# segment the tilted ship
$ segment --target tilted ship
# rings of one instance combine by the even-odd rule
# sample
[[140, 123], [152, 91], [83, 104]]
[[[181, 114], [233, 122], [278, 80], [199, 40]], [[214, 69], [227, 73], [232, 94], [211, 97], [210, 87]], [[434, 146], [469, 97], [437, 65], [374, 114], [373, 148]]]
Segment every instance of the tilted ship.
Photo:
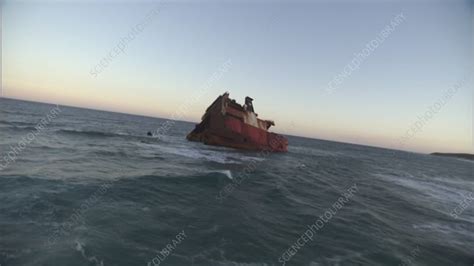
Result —
[[218, 96], [216, 100], [207, 108], [205, 113], [202, 117], [202, 121], [187, 135], [187, 139], [191, 141], [198, 141], [208, 145], [222, 146], [240, 149], [253, 150], [261, 150], [275, 152], [287, 152], [288, 140], [283, 136], [268, 131], [269, 127], [276, 125], [272, 120], [265, 120], [259, 119], [253, 108], [253, 99], [249, 97], [245, 97], [245, 104], [241, 105], [234, 100], [229, 98], [229, 93], [227, 92], [222, 95]]

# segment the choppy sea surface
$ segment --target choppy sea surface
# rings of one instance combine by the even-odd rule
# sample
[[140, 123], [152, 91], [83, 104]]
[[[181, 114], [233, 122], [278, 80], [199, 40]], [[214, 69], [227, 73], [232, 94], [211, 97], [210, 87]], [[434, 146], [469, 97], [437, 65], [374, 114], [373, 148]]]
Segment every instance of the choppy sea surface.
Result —
[[[160, 138], [147, 136], [146, 132], [158, 129], [166, 120], [160, 119], [60, 106], [60, 113], [35, 135], [33, 140], [13, 154], [11, 150], [18, 145], [55, 106], [0, 98], [0, 164], [5, 165], [8, 153], [15, 158], [0, 173], [0, 265], [146, 265], [171, 243], [174, 247], [167, 256], [154, 261], [161, 265], [281, 265], [279, 259], [311, 225], [336, 202], [346, 189], [356, 184], [358, 191], [316, 234], [287, 261], [289, 265], [474, 265], [474, 202], [467, 200], [474, 190], [473, 163], [469, 161], [348, 144], [289, 136], [289, 152], [269, 155], [256, 152], [241, 151], [186, 141], [185, 136], [195, 125], [178, 121]], [[176, 236], [183, 231], [186, 236], [178, 242]], [[247, 178], [235, 181], [246, 170]], [[233, 183], [233, 191], [224, 190]], [[456, 208], [457, 219], [452, 214]]]

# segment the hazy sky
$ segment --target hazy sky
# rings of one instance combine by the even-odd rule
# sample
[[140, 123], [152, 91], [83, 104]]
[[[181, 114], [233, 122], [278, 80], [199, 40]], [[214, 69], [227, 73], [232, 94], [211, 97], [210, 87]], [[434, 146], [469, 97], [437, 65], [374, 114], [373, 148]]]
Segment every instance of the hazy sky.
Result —
[[[262, 117], [276, 120], [274, 131], [295, 135], [425, 152], [438, 151], [473, 152], [473, 83], [471, 78], [447, 98], [448, 90], [473, 71], [473, 0], [419, 1], [169, 1], [159, 6], [158, 2], [68, 1], [6, 1], [2, 3], [2, 36], [3, 96], [8, 97], [162, 117], [171, 117], [176, 108], [184, 104], [203, 87], [204, 91], [200, 100], [191, 105], [183, 120], [198, 121], [206, 108], [217, 95], [227, 91], [241, 103], [246, 95], [253, 96], [256, 111]], [[359, 66], [345, 76], [340, 85], [328, 92], [328, 84], [339, 74], [377, 37], [379, 45], [364, 57]], [[403, 18], [382, 40], [379, 33], [401, 13]], [[428, 117], [426, 112], [442, 97], [445, 101]], [[220, 71], [225, 62], [231, 62], [227, 72]], [[409, 130], [417, 122], [418, 130]], [[399, 142], [408, 132], [410, 136]], [[107, 56], [109, 61], [100, 61]]]

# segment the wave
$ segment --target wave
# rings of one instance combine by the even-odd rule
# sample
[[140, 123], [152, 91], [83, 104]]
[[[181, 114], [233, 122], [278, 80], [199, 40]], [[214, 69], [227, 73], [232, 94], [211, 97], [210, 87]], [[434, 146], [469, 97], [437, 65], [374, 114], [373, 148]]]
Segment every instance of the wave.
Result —
[[111, 138], [115, 137], [124, 138], [128, 138], [140, 140], [140, 142], [148, 144], [151, 143], [156, 143], [156, 140], [152, 138], [147, 136], [137, 135], [130, 134], [122, 131], [113, 132], [109, 132], [90, 130], [85, 130], [65, 129], [59, 129], [54, 132], [66, 135], [73, 135], [86, 137], [103, 138]]
[[36, 131], [37, 129], [33, 126], [16, 126], [12, 125], [6, 126], [1, 126], [0, 124], [0, 128], [4, 128], [8, 130], [26, 131]]
[[85, 244], [82, 243], [76, 240], [75, 242], [76, 246], [75, 245], [75, 250], [81, 253], [82, 257], [86, 259], [90, 263], [97, 266], [104, 266], [104, 265], [103, 261], [98, 259], [94, 256], [87, 256], [85, 250]]
[[210, 171], [207, 173], [216, 173], [225, 175], [225, 176], [231, 180], [233, 180], [233, 176], [231, 171], [229, 170], [213, 170], [215, 171]]
[[258, 161], [262, 161], [266, 159], [264, 158], [250, 156], [240, 153], [234, 151], [214, 150], [209, 149], [207, 146], [202, 146], [202, 148], [198, 148], [190, 146], [178, 146], [176, 147], [160, 146], [160, 151], [175, 155], [192, 159], [201, 159], [222, 164], [241, 164], [245, 162]]
[[33, 116], [33, 117], [37, 116], [41, 116], [42, 115], [34, 112], [15, 111], [13, 111], [2, 109], [0, 109], [0, 113], [11, 114], [17, 116]]
[[203, 263], [207, 265], [225, 265], [246, 266], [263, 266], [274, 265], [272, 264], [268, 264], [264, 262], [240, 262], [233, 260], [227, 258], [224, 249], [216, 246], [207, 249], [191, 256], [187, 256], [177, 255], [177, 257], [180, 257], [191, 262], [191, 266], [192, 265]]
[[407, 173], [405, 176], [401, 174], [394, 176], [386, 174], [373, 174], [373, 176], [377, 177], [383, 180], [402, 186], [406, 188], [415, 190], [422, 194], [426, 195], [433, 199], [435, 199], [445, 204], [449, 202], [454, 203], [458, 203], [462, 195], [466, 195], [469, 191], [458, 187], [452, 186], [448, 186], [445, 184], [440, 184], [431, 180], [418, 178], [414, 176]]
[[15, 126], [34, 126], [37, 124], [35, 123], [26, 122], [16, 121], [10, 121], [0, 120], [0, 124]]
[[217, 170], [201, 171], [194, 171], [192, 172], [186, 171], [179, 173], [159, 173], [155, 174], [151, 173], [148, 174], [146, 173], [142, 175], [128, 176], [121, 177], [116, 179], [125, 182], [129, 182], [132, 180], [139, 183], [150, 187], [161, 186], [165, 184], [181, 184], [194, 185], [192, 184], [201, 185], [211, 185], [213, 186], [217, 184], [224, 183], [232, 182], [233, 178], [233, 174], [230, 170], [222, 169], [224, 170], [215, 169]]
[[117, 134], [104, 132], [98, 131], [87, 131], [75, 130], [65, 129], [61, 129], [56, 131], [58, 133], [74, 135], [78, 135], [92, 137], [110, 137], [121, 136], [123, 135]]
[[111, 157], [118, 157], [125, 158], [129, 157], [129, 153], [128, 155], [126, 152], [118, 150], [119, 151], [101, 150], [94, 150], [90, 152], [89, 153], [89, 154], [98, 156]]

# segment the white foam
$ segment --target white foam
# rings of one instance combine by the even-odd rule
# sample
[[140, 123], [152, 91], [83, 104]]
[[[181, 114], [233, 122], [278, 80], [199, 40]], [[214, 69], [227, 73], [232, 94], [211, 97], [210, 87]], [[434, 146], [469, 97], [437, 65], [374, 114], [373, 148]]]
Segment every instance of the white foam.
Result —
[[248, 161], [261, 161], [265, 159], [256, 157], [237, 154], [227, 152], [223, 150], [218, 150], [218, 151], [202, 149], [193, 148], [180, 146], [174, 147], [160, 146], [159, 150], [163, 152], [194, 159], [203, 159], [209, 161], [225, 164], [228, 163], [237, 164], [241, 164]]
[[443, 234], [447, 236], [452, 236], [455, 234], [457, 234], [465, 236], [474, 236], [474, 234], [469, 230], [461, 226], [454, 226], [451, 224], [444, 224], [432, 222], [427, 222], [429, 223], [420, 224], [416, 224], [412, 225], [413, 228], [418, 230], [423, 231], [426, 233], [432, 233], [434, 232]]
[[75, 242], [76, 246], [75, 247], [76, 251], [80, 252], [82, 256], [83, 257], [90, 262], [95, 264], [97, 266], [104, 266], [104, 265], [103, 261], [98, 259], [94, 256], [88, 257], [85, 253], [85, 244], [80, 242], [77, 239]]
[[231, 180], [233, 180], [233, 178], [232, 174], [230, 170], [216, 170], [214, 171], [210, 171], [210, 173], [214, 173], [213, 172], [217, 173], [221, 173], [228, 177]]
[[436, 180], [425, 178], [418, 178], [414, 176], [410, 175], [406, 173], [404, 177], [399, 176], [395, 176], [384, 174], [377, 174], [373, 175], [383, 179], [397, 184], [409, 188], [414, 189], [439, 201], [445, 203], [450, 202], [455, 203], [459, 201], [460, 195], [464, 195], [469, 192], [465, 190], [455, 187], [451, 186], [447, 186], [447, 184], [443, 184]]

